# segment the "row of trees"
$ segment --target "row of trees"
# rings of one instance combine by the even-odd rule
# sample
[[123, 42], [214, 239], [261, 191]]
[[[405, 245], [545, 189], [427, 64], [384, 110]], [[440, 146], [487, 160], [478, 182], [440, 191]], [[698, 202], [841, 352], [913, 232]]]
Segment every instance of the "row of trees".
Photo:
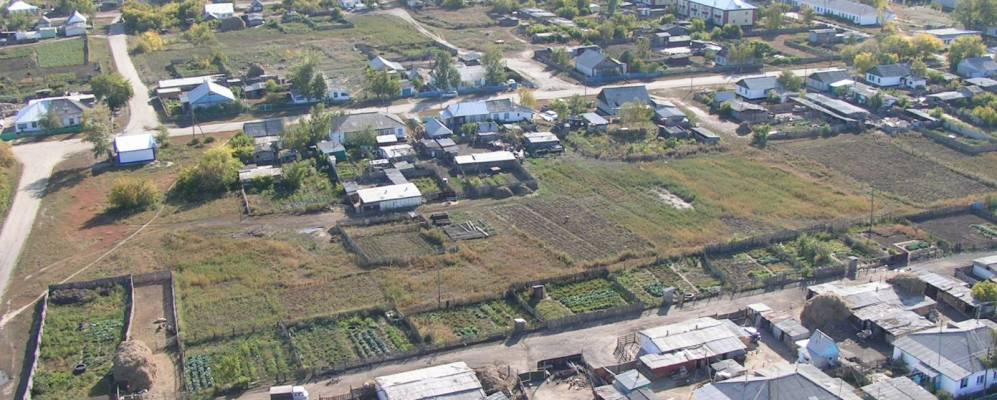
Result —
[[162, 5], [155, 5], [135, 0], [127, 0], [121, 8], [121, 17], [127, 30], [131, 32], [143, 32], [151, 30], [162, 30], [177, 26], [187, 26], [201, 21], [203, 17], [202, 13], [205, 2], [204, 0], [184, 0], [176, 2], [169, 2]]
[[[877, 65], [901, 62], [907, 62], [923, 66], [926, 59], [944, 50], [944, 45], [940, 39], [924, 33], [908, 36], [898, 33], [888, 33], [875, 40], [868, 40], [860, 44], [845, 46], [840, 53], [844, 61], [850, 64], [863, 74]], [[950, 69], [954, 70], [962, 59], [980, 56], [985, 53], [986, 47], [979, 36], [965, 36], [957, 39], [950, 44], [947, 53], [947, 59]], [[919, 74], [924, 75], [924, 67], [918, 67], [923, 71]]]
[[[432, 86], [443, 91], [455, 90], [461, 86], [461, 78], [452, 55], [448, 51], [438, 50], [433, 53], [434, 62], [431, 73]], [[386, 70], [376, 71], [369, 68], [365, 72], [365, 88], [369, 96], [379, 99], [388, 99], [398, 96], [401, 90], [401, 83], [398, 74]], [[481, 62], [485, 69], [486, 74], [485, 79], [488, 85], [496, 85], [504, 83], [508, 77], [501, 50], [495, 46], [489, 46], [485, 51], [482, 57]], [[423, 89], [427, 83], [420, 81], [418, 75], [412, 78], [413, 85], [418, 89]]]

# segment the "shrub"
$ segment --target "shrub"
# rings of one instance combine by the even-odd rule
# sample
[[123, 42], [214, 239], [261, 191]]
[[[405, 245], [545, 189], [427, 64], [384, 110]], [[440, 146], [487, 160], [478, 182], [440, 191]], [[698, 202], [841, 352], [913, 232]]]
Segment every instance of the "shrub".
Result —
[[226, 191], [235, 184], [238, 179], [238, 171], [242, 168], [243, 164], [233, 157], [232, 150], [226, 147], [220, 147], [207, 150], [196, 166], [186, 168], [181, 172], [176, 184], [175, 192], [189, 200], [201, 199], [207, 196], [214, 196]]
[[205, 144], [209, 144], [215, 142], [216, 138], [212, 136], [209, 136], [205, 138], [203, 142]]
[[141, 211], [146, 209], [158, 202], [160, 195], [158, 190], [150, 180], [140, 180], [128, 177], [124, 177], [116, 180], [108, 196], [108, 201], [111, 210], [122, 211]]
[[48, 300], [54, 304], [63, 305], [68, 304], [87, 303], [92, 301], [97, 298], [97, 294], [94, 290], [86, 289], [59, 289], [51, 292]]
[[6, 142], [0, 142], [0, 167], [7, 168], [13, 166], [16, 160], [12, 150], [12, 146]]

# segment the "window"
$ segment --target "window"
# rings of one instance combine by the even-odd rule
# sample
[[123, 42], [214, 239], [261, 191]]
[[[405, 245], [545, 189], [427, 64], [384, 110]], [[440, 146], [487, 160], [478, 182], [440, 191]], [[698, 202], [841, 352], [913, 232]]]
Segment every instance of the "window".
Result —
[[960, 388], [966, 388], [968, 385], [968, 378], [965, 378], [960, 381]]
[[976, 384], [979, 385], [984, 384], [985, 374], [983, 374], [978, 377], [977, 376]]
[[32, 122], [31, 125], [32, 128], [37, 128], [38, 126], [38, 122]]

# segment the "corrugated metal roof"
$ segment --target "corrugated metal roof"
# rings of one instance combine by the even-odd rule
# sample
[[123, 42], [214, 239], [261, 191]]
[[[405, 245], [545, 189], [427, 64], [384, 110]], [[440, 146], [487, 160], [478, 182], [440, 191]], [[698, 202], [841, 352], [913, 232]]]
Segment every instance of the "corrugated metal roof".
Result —
[[861, 390], [874, 400], [936, 400], [937, 398], [929, 392], [906, 377], [897, 377], [890, 379], [881, 381], [862, 387]]
[[980, 357], [986, 357], [988, 353], [994, 350], [993, 334], [997, 324], [987, 320], [971, 320], [972, 324], [961, 323], [959, 327], [938, 329], [933, 328], [910, 334], [900, 338], [894, 342], [894, 347], [908, 353], [922, 364], [931, 368], [951, 379], [958, 381], [984, 368]]
[[493, 162], [514, 161], [515, 159], [515, 155], [508, 151], [493, 151], [495, 152], [478, 153], [456, 156], [454, 159], [457, 165], [467, 165], [481, 163]]
[[392, 185], [357, 190], [357, 193], [362, 203], [368, 204], [385, 201], [416, 197], [420, 197], [421, 193], [417, 187], [411, 183], [404, 183], [406, 184]]
[[854, 388], [843, 381], [828, 376], [815, 367], [807, 364], [796, 365], [796, 371], [785, 371], [770, 377], [755, 377], [735, 378], [706, 385], [693, 392], [693, 399], [698, 400], [782, 400], [786, 399], [815, 400], [862, 400], [854, 393]]
[[378, 392], [387, 400], [480, 400], [485, 398], [485, 394], [475, 373], [463, 361], [449, 364], [426, 368], [375, 378], [375, 382]]
[[114, 137], [114, 148], [119, 152], [123, 152], [145, 150], [151, 149], [156, 147], [156, 142], [152, 134], [138, 134], [136, 135], [125, 135]]

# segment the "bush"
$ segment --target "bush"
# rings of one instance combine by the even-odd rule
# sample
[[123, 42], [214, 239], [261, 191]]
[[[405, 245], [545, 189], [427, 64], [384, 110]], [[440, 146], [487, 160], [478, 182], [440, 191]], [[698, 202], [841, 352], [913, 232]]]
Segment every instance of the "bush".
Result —
[[175, 193], [189, 200], [196, 200], [220, 194], [226, 191], [238, 181], [238, 171], [242, 168], [243, 164], [233, 157], [232, 150], [226, 147], [220, 147], [208, 150], [195, 166], [186, 168], [181, 172], [176, 184]]
[[160, 195], [158, 190], [150, 180], [140, 180], [128, 177], [123, 177], [115, 181], [108, 196], [108, 201], [111, 210], [120, 211], [141, 211], [146, 209], [158, 202]]
[[204, 144], [208, 144], [212, 143], [216, 141], [216, 138], [212, 136], [209, 136], [205, 138], [203, 142]]
[[14, 165], [16, 160], [12, 150], [12, 146], [6, 142], [0, 142], [0, 168], [8, 168]]
[[86, 289], [60, 289], [50, 292], [49, 301], [54, 304], [60, 305], [89, 303], [97, 298], [97, 294], [94, 290]]

